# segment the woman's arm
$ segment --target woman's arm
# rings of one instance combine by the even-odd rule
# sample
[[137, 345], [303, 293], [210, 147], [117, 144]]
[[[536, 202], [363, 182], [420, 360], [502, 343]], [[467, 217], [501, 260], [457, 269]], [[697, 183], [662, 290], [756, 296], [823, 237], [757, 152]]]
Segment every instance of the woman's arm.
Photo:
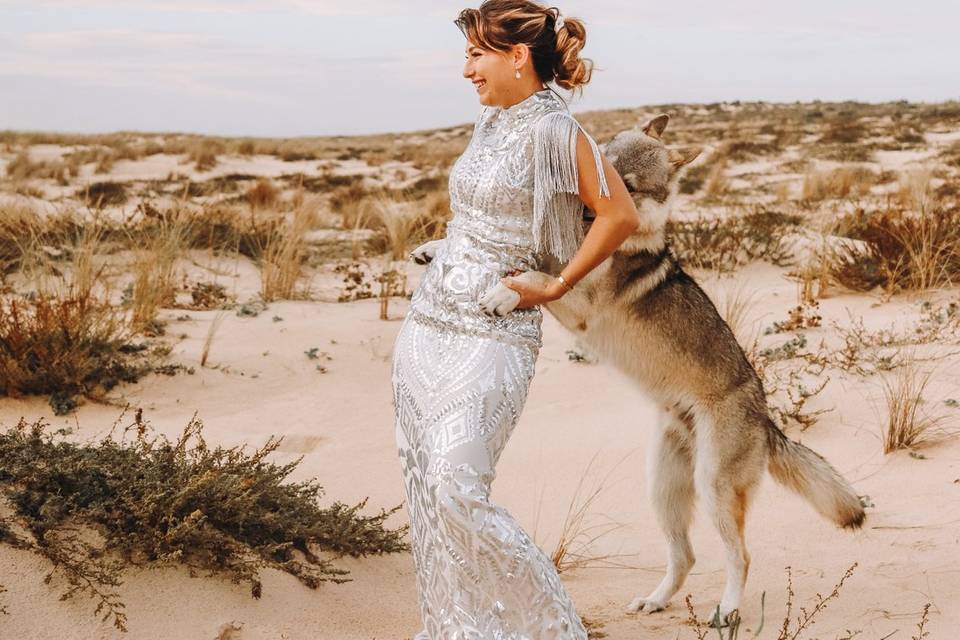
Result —
[[[583, 131], [578, 131], [577, 138], [576, 157], [579, 197], [597, 216], [576, 252], [560, 273], [571, 287], [613, 253], [640, 225], [640, 215], [620, 176], [606, 157], [600, 154], [610, 197], [603, 197], [601, 193], [600, 180], [591, 147]], [[521, 299], [516, 308], [521, 309], [558, 299], [568, 290], [556, 277], [541, 287], [528, 285], [506, 277], [501, 280], [507, 286], [521, 294]]]

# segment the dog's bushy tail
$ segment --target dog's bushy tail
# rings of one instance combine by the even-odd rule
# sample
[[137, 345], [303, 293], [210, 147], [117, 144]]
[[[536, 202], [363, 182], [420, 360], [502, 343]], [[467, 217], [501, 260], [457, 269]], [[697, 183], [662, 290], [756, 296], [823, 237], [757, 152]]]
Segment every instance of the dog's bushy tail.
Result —
[[861, 526], [865, 518], [865, 512], [859, 498], [850, 484], [821, 456], [807, 447], [788, 438], [772, 421], [768, 420], [769, 461], [768, 468], [774, 479], [802, 496], [821, 514], [841, 527], [855, 529]]

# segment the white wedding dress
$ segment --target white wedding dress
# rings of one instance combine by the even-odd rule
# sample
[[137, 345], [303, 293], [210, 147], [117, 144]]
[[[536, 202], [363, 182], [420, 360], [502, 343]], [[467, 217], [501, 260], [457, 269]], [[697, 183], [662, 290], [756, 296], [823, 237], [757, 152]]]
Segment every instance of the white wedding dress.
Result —
[[[510, 271], [537, 270], [545, 251], [567, 262], [580, 243], [582, 203], [577, 194], [576, 141], [580, 126], [554, 92], [544, 88], [509, 108], [483, 107], [470, 142], [451, 170], [449, 185], [452, 214], [445, 238], [423, 276], [395, 342], [392, 370], [397, 445], [406, 492], [412, 548], [423, 628], [415, 640], [586, 640], [587, 633], [551, 561], [507, 511], [489, 501], [495, 465], [522, 411], [541, 345], [541, 308], [518, 309], [501, 318], [488, 317], [479, 309], [478, 298]], [[597, 145], [587, 134], [599, 175], [601, 194], [609, 196]]]

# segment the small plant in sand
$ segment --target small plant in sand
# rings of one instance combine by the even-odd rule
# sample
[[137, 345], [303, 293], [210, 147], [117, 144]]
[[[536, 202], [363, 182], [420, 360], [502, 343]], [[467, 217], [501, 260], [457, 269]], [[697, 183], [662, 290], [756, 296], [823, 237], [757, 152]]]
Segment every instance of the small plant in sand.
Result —
[[828, 248], [823, 254], [815, 257], [787, 273], [785, 277], [795, 280], [798, 286], [798, 294], [801, 304], [812, 304], [826, 295], [829, 287], [832, 282], [831, 271], [832, 257], [836, 252]]
[[200, 139], [190, 145], [187, 152], [187, 161], [193, 163], [196, 170], [201, 172], [208, 171], [216, 166], [218, 162], [217, 157], [219, 154], [224, 152], [224, 145], [218, 141], [211, 139]]
[[[800, 607], [800, 614], [793, 618], [793, 610], [795, 594], [792, 584], [792, 568], [787, 566], [787, 587], [786, 612], [775, 640], [801, 640], [801, 634], [816, 622], [816, 617], [826, 609], [829, 603], [838, 599], [845, 582], [852, 576], [859, 563], [854, 563], [848, 568], [829, 594], [825, 597], [817, 592], [812, 608]], [[692, 595], [688, 594], [685, 599], [688, 615], [688, 622], [699, 640], [705, 640], [714, 633], [722, 640], [737, 640], [742, 622], [739, 611], [733, 610], [724, 621], [719, 619], [719, 605], [714, 611], [709, 620], [702, 620], [696, 615], [692, 601]], [[761, 596], [761, 618], [757, 629], [750, 637], [754, 639], [759, 638], [765, 624], [765, 592]]]
[[670, 220], [667, 224], [667, 233], [673, 250], [684, 265], [692, 267], [726, 272], [760, 259], [783, 265], [788, 256], [781, 246], [782, 235], [800, 222], [798, 217], [758, 208], [745, 214], [719, 218], [700, 218], [693, 220]]
[[[260, 220], [237, 208], [221, 204], [212, 204], [193, 211], [180, 206], [188, 220], [190, 231], [190, 244], [191, 248], [210, 249], [215, 252], [238, 253], [254, 260], [258, 259], [264, 246], [275, 231], [274, 227], [280, 222], [275, 218]], [[153, 215], [170, 215], [165, 212], [159, 212], [147, 206], [147, 211], [153, 211]]]
[[944, 428], [945, 417], [932, 415], [923, 408], [925, 401], [924, 396], [933, 371], [922, 373], [911, 363], [898, 369], [891, 379], [884, 379], [883, 388], [886, 410], [885, 428], [882, 434], [884, 453], [889, 453], [902, 449], [913, 449], [934, 444], [952, 433]]
[[79, 395], [97, 401], [104, 401], [107, 392], [122, 382], [134, 382], [151, 371], [167, 354], [167, 348], [131, 344], [129, 328], [122, 313], [109, 303], [94, 296], [90, 289], [77, 288], [59, 297], [41, 293], [30, 297], [7, 295], [0, 298], [0, 394], [15, 397], [31, 394], [49, 394], [51, 405], [57, 415], [68, 413], [76, 406], [75, 396]]
[[257, 180], [255, 184], [248, 189], [244, 195], [244, 197], [253, 211], [267, 209], [275, 206], [279, 198], [279, 191], [269, 178], [262, 177]]
[[392, 260], [399, 261], [404, 260], [411, 248], [411, 242], [421, 223], [421, 215], [413, 202], [385, 197], [378, 197], [372, 200], [369, 212], [375, 219], [378, 226], [382, 228], [386, 241], [386, 246]]
[[853, 195], [862, 197], [870, 194], [870, 189], [876, 181], [876, 176], [869, 168], [858, 166], [845, 166], [827, 171], [814, 171], [807, 174], [804, 179], [802, 190], [802, 200], [806, 202], [817, 202], [831, 198], [846, 198]]
[[51, 179], [63, 186], [69, 184], [70, 178], [77, 176], [77, 171], [70, 165], [60, 160], [35, 161], [31, 159], [28, 152], [22, 151], [7, 163], [5, 171], [7, 176], [16, 182], [33, 179]]
[[313, 590], [325, 582], [341, 583], [351, 579], [333, 561], [346, 555], [357, 557], [408, 550], [402, 539], [409, 526], [387, 529], [383, 522], [403, 505], [368, 516], [361, 514], [367, 500], [351, 507], [338, 501], [325, 508], [318, 503], [324, 489], [314, 480], [286, 482], [301, 460], [277, 466], [265, 459], [282, 441], [272, 438], [250, 454], [241, 447], [209, 447], [202, 435], [202, 423], [194, 417], [175, 441], [152, 434], [139, 409], [134, 419], [116, 439], [113, 430], [96, 444], [77, 444], [63, 439], [70, 431], [60, 429], [51, 433], [42, 420], [31, 425], [23, 421], [0, 435], [0, 494], [9, 502], [14, 515], [0, 519], [0, 541], [35, 552], [53, 563], [46, 582], [59, 573], [67, 583], [61, 599], [88, 592], [97, 602], [96, 613], [126, 632], [127, 615], [117, 592], [125, 566], [159, 567], [184, 564], [191, 572], [206, 571], [249, 585], [253, 598], [262, 596], [261, 570], [268, 567], [287, 572]]
[[[624, 526], [607, 518], [602, 522], [593, 522], [597, 516], [592, 511], [595, 503], [601, 495], [610, 476], [616, 468], [627, 456], [618, 461], [586, 494], [580, 495], [584, 488], [584, 482], [600, 452], [591, 458], [579, 480], [564, 520], [558, 540], [551, 555], [551, 559], [558, 572], [579, 568], [594, 566], [625, 566], [613, 560], [627, 556], [627, 554], [594, 554], [593, 547], [597, 541]], [[532, 536], [536, 537], [536, 527]]]
[[933, 205], [933, 193], [931, 187], [931, 181], [933, 177], [933, 173], [929, 167], [907, 172], [900, 175], [899, 188], [897, 195], [902, 207], [908, 210], [922, 212], [930, 209]]
[[104, 181], [91, 184], [78, 191], [77, 195], [81, 197], [90, 206], [98, 209], [108, 206], [113, 206], [122, 205], [128, 201], [127, 187], [121, 183], [109, 181]]
[[219, 329], [226, 314], [222, 312], [216, 315], [210, 324], [204, 342], [201, 355], [200, 364], [201, 367], [205, 367], [208, 359], [214, 337]]
[[177, 308], [193, 310], [207, 310], [223, 308], [229, 305], [232, 297], [228, 294], [224, 285], [214, 282], [195, 282], [191, 284], [187, 282], [185, 274], [180, 287], [189, 291], [192, 300], [189, 304], [177, 303], [171, 305]]
[[839, 283], [855, 290], [868, 290], [881, 284], [890, 294], [902, 289], [920, 290], [954, 285], [960, 281], [960, 207], [948, 207], [940, 203], [932, 203], [920, 196], [916, 196], [921, 207], [913, 211], [897, 208], [868, 212], [862, 208], [837, 222], [838, 231], [841, 235], [866, 242], [870, 248], [868, 253], [842, 256], [831, 264], [831, 275]]
[[377, 282], [381, 284], [379, 293], [380, 305], [380, 320], [388, 320], [388, 307], [389, 299], [394, 296], [406, 296], [407, 273], [394, 269], [389, 269], [384, 271], [377, 278]]
[[821, 326], [822, 318], [819, 314], [819, 304], [816, 300], [803, 302], [789, 311], [787, 319], [783, 321], [776, 321], [763, 332], [767, 335], [784, 332], [792, 332], [797, 330], [817, 327]]
[[925, 603], [921, 616], [921, 618], [917, 625], [917, 634], [911, 636], [911, 640], [922, 640], [929, 636], [929, 631], [924, 630], [928, 621], [929, 611], [932, 603]]
[[[334, 213], [340, 215], [342, 228], [349, 230], [369, 229], [377, 232], [376, 240], [370, 248], [378, 252], [389, 252], [393, 260], [404, 260], [411, 247], [426, 240], [442, 237], [450, 214], [449, 195], [446, 188], [413, 187], [399, 190], [370, 190], [357, 183], [337, 189], [330, 197], [330, 205]], [[432, 185], [434, 179], [423, 179]]]
[[56, 264], [70, 259], [85, 236], [95, 232], [98, 236], [97, 243], [104, 242], [120, 235], [118, 225], [102, 220], [96, 212], [91, 213], [93, 219], [86, 219], [74, 209], [59, 209], [41, 214], [35, 208], [14, 203], [1, 203], [0, 208], [0, 276], [18, 271], [38, 289], [49, 290], [45, 278], [52, 275], [55, 283], [63, 282], [63, 264]]
[[730, 188], [730, 181], [727, 175], [727, 161], [724, 159], [720, 159], [712, 164], [707, 175], [704, 187], [705, 196], [710, 199], [718, 199], [727, 194]]
[[815, 424], [821, 415], [830, 411], [830, 409], [809, 410], [806, 406], [808, 401], [818, 396], [830, 381], [829, 377], [820, 379], [815, 377], [809, 388], [804, 381], [807, 372], [803, 370], [789, 369], [785, 378], [768, 375], [764, 377], [764, 386], [770, 401], [770, 410], [774, 419], [783, 430], [792, 424], [798, 424], [802, 432]]
[[344, 302], [369, 298], [373, 296], [371, 281], [368, 278], [362, 263], [355, 261], [338, 264], [334, 269], [334, 272], [340, 274], [342, 278], [342, 290], [338, 298], [338, 302]]

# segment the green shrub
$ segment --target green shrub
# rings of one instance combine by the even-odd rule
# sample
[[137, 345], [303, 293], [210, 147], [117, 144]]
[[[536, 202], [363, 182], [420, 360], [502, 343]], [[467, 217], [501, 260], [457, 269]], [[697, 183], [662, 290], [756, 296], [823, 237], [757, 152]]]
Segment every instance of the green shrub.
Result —
[[[322, 508], [318, 501], [324, 490], [314, 480], [284, 483], [301, 460], [279, 465], [264, 460], [281, 442], [271, 436], [265, 445], [249, 454], [240, 447], [209, 447], [202, 436], [202, 423], [194, 416], [175, 441], [148, 434], [151, 430], [138, 409], [134, 421], [114, 440], [113, 431], [97, 443], [76, 444], [62, 438], [70, 432], [61, 428], [51, 434], [42, 420], [30, 425], [23, 421], [0, 435], [0, 493], [13, 505], [15, 516], [0, 524], [0, 541], [30, 549], [52, 561], [71, 585], [63, 597], [85, 591], [98, 600], [97, 613], [106, 610], [103, 620], [113, 617], [115, 627], [125, 630], [124, 605], [113, 588], [121, 585], [124, 565], [157, 566], [181, 564], [249, 584], [253, 598], [261, 597], [260, 569], [270, 567], [286, 571], [313, 590], [326, 581], [337, 583], [348, 581], [347, 571], [334, 565], [336, 557], [390, 553], [409, 549], [402, 539], [409, 525], [386, 530], [383, 522], [402, 505], [368, 516], [359, 514], [367, 500], [351, 507], [339, 502]], [[101, 535], [98, 543], [87, 542], [76, 535], [76, 525], [88, 526]], [[16, 533], [13, 524], [19, 524], [25, 533]]]

